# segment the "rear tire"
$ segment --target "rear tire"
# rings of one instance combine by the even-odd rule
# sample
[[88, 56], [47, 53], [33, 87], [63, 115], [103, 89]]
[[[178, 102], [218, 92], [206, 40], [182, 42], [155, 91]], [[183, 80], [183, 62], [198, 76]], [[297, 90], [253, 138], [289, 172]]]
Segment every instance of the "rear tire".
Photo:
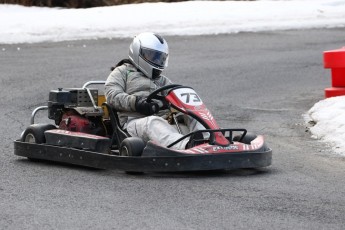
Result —
[[[30, 125], [22, 134], [21, 139], [22, 142], [34, 143], [39, 144], [45, 143], [46, 141], [45, 137], [44, 132], [48, 130], [56, 129], [56, 126], [51, 124], [32, 124], [34, 125]], [[37, 159], [29, 158], [28, 156], [28, 159], [34, 161], [38, 161]]]
[[44, 134], [45, 131], [53, 129], [56, 129], [56, 126], [51, 124], [32, 124], [34, 125], [30, 125], [23, 133], [21, 139], [21, 141], [25, 142], [41, 144], [41, 143], [45, 143], [46, 141]]

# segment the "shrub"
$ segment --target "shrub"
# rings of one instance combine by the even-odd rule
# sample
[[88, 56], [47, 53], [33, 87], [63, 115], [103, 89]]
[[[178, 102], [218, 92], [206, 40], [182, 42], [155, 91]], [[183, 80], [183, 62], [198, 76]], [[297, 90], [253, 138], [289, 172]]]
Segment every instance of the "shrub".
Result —
[[34, 6], [55, 7], [78, 8], [87, 8], [92, 7], [107, 6], [125, 4], [137, 3], [150, 2], [176, 2], [187, 1], [185, 0], [0, 0], [0, 4], [17, 4], [27, 6]]

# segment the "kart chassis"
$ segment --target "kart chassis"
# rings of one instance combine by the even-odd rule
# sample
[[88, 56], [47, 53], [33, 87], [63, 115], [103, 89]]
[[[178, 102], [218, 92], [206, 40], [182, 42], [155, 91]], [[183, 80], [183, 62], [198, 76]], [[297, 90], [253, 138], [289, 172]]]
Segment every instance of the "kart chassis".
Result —
[[[258, 168], [270, 166], [272, 159], [272, 151], [269, 147], [264, 147], [255, 151], [246, 151], [226, 153], [210, 154], [188, 154], [170, 149], [176, 143], [190, 137], [191, 139], [198, 134], [208, 132], [210, 135], [209, 145], [216, 145], [216, 138], [214, 134], [221, 133], [225, 136], [227, 134], [226, 139], [233, 143], [234, 132], [243, 132], [237, 141], [241, 142], [248, 132], [244, 129], [207, 129], [193, 132], [188, 134], [166, 147], [161, 146], [149, 141], [146, 145], [141, 156], [122, 156], [120, 151], [121, 143], [130, 136], [120, 127], [117, 115], [117, 111], [106, 103], [101, 104], [108, 110], [110, 120], [113, 131], [106, 151], [93, 151], [67, 146], [50, 145], [45, 143], [36, 143], [24, 142], [22, 138], [18, 140], [14, 141], [14, 151], [15, 155], [26, 157], [30, 159], [36, 159], [52, 161], [103, 169], [112, 169], [123, 170], [129, 172], [166, 172], [218, 170], [229, 170], [241, 168]], [[33, 110], [30, 121], [31, 124], [35, 124], [35, 117], [38, 111], [49, 109], [48, 106], [40, 106]], [[91, 81], [84, 84], [82, 88], [86, 90], [92, 99], [90, 91], [87, 86], [94, 84], [104, 84], [104, 81]], [[91, 100], [94, 108], [98, 108], [94, 100]], [[156, 98], [161, 99], [160, 96], [152, 97], [148, 99]], [[156, 90], [152, 95], [157, 95]]]

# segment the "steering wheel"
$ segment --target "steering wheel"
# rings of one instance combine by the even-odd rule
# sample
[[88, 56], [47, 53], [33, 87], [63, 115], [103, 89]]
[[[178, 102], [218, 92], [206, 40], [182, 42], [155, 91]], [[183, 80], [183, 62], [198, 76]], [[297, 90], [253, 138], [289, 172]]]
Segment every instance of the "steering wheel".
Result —
[[169, 84], [171, 85], [167, 85], [160, 88], [156, 90], [149, 94], [149, 95], [146, 100], [148, 102], [152, 102], [152, 99], [157, 99], [162, 101], [164, 100], [166, 95], [157, 95], [160, 93], [166, 90], [181, 86], [182, 85], [176, 84]]

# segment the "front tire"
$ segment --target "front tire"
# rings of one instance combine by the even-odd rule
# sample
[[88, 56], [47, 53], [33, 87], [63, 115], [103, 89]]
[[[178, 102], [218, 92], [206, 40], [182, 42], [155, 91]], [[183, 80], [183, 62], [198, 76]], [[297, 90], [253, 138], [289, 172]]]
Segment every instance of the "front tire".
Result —
[[[126, 157], [135, 156], [141, 156], [144, 148], [145, 147], [145, 143], [141, 138], [137, 137], [129, 137], [125, 139], [124, 139], [120, 145], [120, 149], [119, 149], [121, 157], [122, 156], [128, 156]], [[143, 172], [137, 171], [124, 171], [128, 174], [133, 175], [139, 175], [143, 174]]]
[[242, 135], [235, 136], [233, 139], [233, 141], [237, 141], [245, 144], [251, 144], [251, 140], [252, 141], [257, 138], [257, 135], [249, 133], [247, 133], [242, 140], [240, 140], [241, 136]]
[[124, 139], [120, 145], [120, 155], [123, 156], [141, 156], [145, 145], [144, 141], [141, 138], [137, 137], [129, 137], [125, 139]]

